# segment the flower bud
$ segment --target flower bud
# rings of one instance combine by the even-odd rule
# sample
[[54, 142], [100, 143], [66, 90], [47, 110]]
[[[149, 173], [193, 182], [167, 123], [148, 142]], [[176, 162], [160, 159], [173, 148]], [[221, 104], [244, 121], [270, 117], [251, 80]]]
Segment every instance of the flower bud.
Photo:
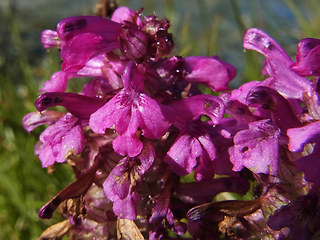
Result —
[[149, 40], [147, 34], [135, 25], [129, 22], [125, 22], [127, 23], [122, 27], [122, 32], [120, 36], [120, 48], [123, 54], [126, 58], [134, 60], [138, 63], [139, 63], [143, 62], [146, 57], [146, 56], [148, 49], [148, 42]]

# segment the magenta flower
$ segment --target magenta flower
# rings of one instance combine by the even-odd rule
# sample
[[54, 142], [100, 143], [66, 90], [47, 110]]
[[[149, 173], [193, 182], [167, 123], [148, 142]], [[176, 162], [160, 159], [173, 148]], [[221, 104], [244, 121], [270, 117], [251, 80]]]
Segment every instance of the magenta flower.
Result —
[[142, 92], [143, 88], [143, 76], [134, 68], [133, 64], [130, 64], [123, 75], [124, 88], [102, 107], [91, 115], [89, 124], [93, 131], [103, 134], [107, 128], [114, 126], [119, 135], [113, 142], [113, 146], [116, 152], [122, 155], [127, 155], [133, 157], [139, 154], [142, 148], [142, 142], [138, 139], [137, 134], [138, 129], [141, 129], [141, 134], [146, 137], [152, 139], [157, 139], [164, 135], [170, 125], [170, 119], [172, 119], [173, 115], [171, 108], [163, 105]]
[[170, 207], [171, 187], [168, 183], [164, 188], [161, 194], [157, 196], [157, 199], [150, 218], [149, 217], [149, 222], [152, 226], [149, 232], [149, 239], [158, 239], [165, 238], [167, 234], [166, 228], [163, 223], [169, 227], [171, 231], [175, 232], [179, 235], [183, 235], [186, 231], [186, 224], [179, 221], [174, 215]]
[[132, 22], [134, 22], [137, 26], [142, 27], [143, 25], [140, 17], [139, 16], [140, 12], [137, 12], [127, 7], [123, 6], [122, 7], [118, 7], [113, 13], [111, 17], [111, 20], [118, 23], [123, 24], [124, 24], [129, 21]]
[[22, 121], [24, 129], [29, 132], [33, 131], [33, 129], [41, 125], [51, 125], [58, 121], [64, 114], [65, 113], [54, 111], [42, 111], [41, 113], [37, 112], [33, 112], [29, 113], [23, 117], [23, 121]]
[[295, 63], [291, 65], [291, 69], [295, 72], [301, 76], [313, 76], [311, 75], [319, 76], [320, 74], [320, 62], [319, 64], [320, 56], [320, 39], [309, 38], [305, 38], [300, 41], [297, 47], [296, 63], [295, 61]]
[[159, 59], [159, 60], [155, 62], [149, 63], [146, 70], [148, 74], [148, 84], [154, 88], [154, 91], [165, 89], [170, 89], [174, 94], [176, 90], [173, 87], [179, 84], [182, 86], [188, 83], [192, 83], [193, 85], [202, 84], [210, 88], [214, 91], [218, 91], [229, 90], [228, 83], [235, 77], [236, 71], [234, 67], [216, 57], [202, 57], [198, 56], [186, 57], [185, 58], [174, 56], [175, 57]]
[[185, 81], [193, 83], [200, 83], [205, 85], [210, 88], [214, 91], [220, 91], [229, 90], [228, 83], [235, 77], [236, 73], [236, 69], [231, 65], [223, 61], [216, 57], [199, 57], [194, 56], [190, 57], [186, 57], [182, 59], [186, 73]]
[[72, 17], [62, 20], [57, 26], [57, 33], [61, 40], [61, 56], [63, 60], [62, 67], [62, 71], [75, 72], [83, 68], [90, 59], [102, 53], [109, 52], [119, 48], [119, 43], [118, 38], [121, 31], [121, 24], [103, 18], [91, 16], [81, 16], [77, 17]]
[[320, 121], [315, 121], [317, 122], [310, 123], [302, 127], [296, 128], [288, 129], [287, 134], [289, 137], [289, 147], [288, 145], [289, 150], [294, 152], [298, 151], [299, 152], [303, 151], [303, 148], [305, 144], [309, 143], [316, 144], [320, 143]]
[[286, 132], [288, 128], [298, 127], [302, 125], [296, 114], [291, 107], [289, 102], [282, 96], [276, 91], [270, 88], [262, 86], [257, 86], [259, 87], [252, 88], [248, 94], [247, 98], [247, 102], [249, 106], [256, 107], [260, 107], [270, 112], [273, 123], [283, 131]]
[[198, 181], [207, 178], [212, 177], [214, 173], [212, 160], [215, 159], [216, 151], [212, 138], [209, 133], [211, 128], [209, 124], [198, 121], [194, 121], [202, 115], [206, 115], [210, 117], [213, 123], [217, 124], [224, 114], [224, 107], [223, 103], [219, 98], [209, 95], [198, 95], [180, 101], [174, 102], [172, 105], [177, 114], [175, 124], [181, 131], [175, 142], [167, 153], [165, 160], [170, 166], [175, 173], [181, 176], [191, 173], [194, 167], [198, 165], [195, 171], [195, 176]]
[[244, 167], [245, 167], [256, 173], [262, 173], [274, 175], [278, 173], [279, 140], [280, 132], [277, 128], [272, 125], [270, 120], [263, 120], [249, 123], [249, 129], [242, 130], [237, 133], [234, 137], [234, 146], [230, 148], [229, 152], [230, 154], [230, 160], [233, 164], [233, 171], [240, 171]]
[[123, 158], [119, 162], [113, 169], [104, 183], [103, 186], [105, 194], [108, 199], [113, 202], [113, 208], [114, 212], [118, 217], [123, 218], [134, 220], [137, 215], [137, 205], [139, 198], [138, 194], [137, 189], [142, 180], [142, 178], [146, 171], [150, 168], [154, 161], [155, 157], [155, 153], [153, 148], [150, 144], [146, 144], [145, 148], [140, 154], [140, 155], [134, 158], [128, 157]]
[[157, 15], [153, 15], [145, 17], [144, 21], [144, 25], [143, 27], [144, 31], [148, 33], [150, 37], [149, 39], [148, 46], [149, 44], [148, 54], [152, 59], [158, 60], [159, 58], [168, 56], [171, 52], [174, 46], [173, 37], [172, 39], [172, 34], [167, 31], [170, 27], [170, 22], [166, 18], [162, 19], [158, 19]]
[[54, 124], [50, 126], [41, 134], [39, 138], [40, 142], [36, 147], [35, 151], [36, 155], [38, 155], [43, 167], [48, 167], [56, 162], [60, 163], [65, 162], [69, 155], [75, 154], [74, 155], [78, 154], [82, 152], [84, 147], [85, 141], [83, 133], [82, 128], [78, 123], [78, 119], [70, 114], [66, 114]]
[[69, 73], [61, 71], [59, 71], [51, 75], [50, 79], [48, 81], [44, 82], [43, 87], [44, 88], [40, 89], [40, 92], [63, 92], [66, 90], [68, 81], [70, 79], [77, 76], [77, 75], [73, 73]]
[[231, 91], [230, 100], [236, 100], [245, 105], [247, 105], [247, 96], [250, 90], [255, 87], [263, 85], [262, 84], [262, 82], [258, 81], [252, 81], [245, 83], [238, 88], [235, 89]]
[[[306, 180], [318, 184], [320, 183], [320, 178], [319, 174], [320, 164], [319, 158], [320, 148], [320, 123], [319, 121], [311, 123], [299, 128], [294, 128], [288, 129], [287, 134], [289, 138], [289, 150], [295, 152], [305, 152], [304, 156], [296, 160], [296, 162], [298, 169], [304, 172]], [[305, 145], [309, 143], [309, 147], [304, 150]]]
[[207, 116], [212, 120], [213, 124], [218, 124], [222, 118], [224, 114], [224, 105], [221, 99], [217, 97], [210, 95], [201, 94], [194, 96], [178, 101], [173, 102], [171, 105], [174, 109], [176, 113], [176, 119], [174, 123], [179, 129], [183, 129], [187, 124], [197, 119], [203, 115]]
[[302, 100], [304, 92], [311, 90], [311, 82], [307, 79], [300, 76], [293, 72], [290, 67], [294, 63], [291, 59], [278, 43], [264, 32], [258, 29], [253, 28], [247, 30], [244, 36], [243, 45], [245, 49], [251, 49], [259, 52], [266, 57], [264, 71], [270, 77], [263, 81], [263, 85], [272, 88], [276, 90], [285, 97], [289, 98], [300, 99]]
[[[170, 22], [155, 15], [144, 17], [141, 10], [135, 11], [125, 7], [116, 9], [110, 20], [104, 18], [88, 16], [73, 17], [62, 20], [55, 31], [47, 30], [42, 33], [42, 41], [45, 48], [57, 48], [61, 51], [62, 69], [51, 76], [41, 90], [45, 92], [36, 101], [35, 106], [40, 113], [28, 113], [23, 120], [24, 127], [28, 132], [43, 124], [49, 125], [41, 135], [35, 150], [44, 168], [64, 161], [72, 167], [76, 180], [56, 195], [39, 210], [40, 218], [50, 218], [58, 206], [66, 220], [45, 231], [41, 238], [61, 238], [68, 233], [72, 238], [141, 239], [147, 236], [151, 239], [171, 239], [188, 238], [185, 234], [187, 230], [193, 239], [218, 239], [222, 237], [236, 239], [297, 237], [315, 238], [319, 232], [319, 174], [320, 134], [319, 79], [318, 48], [320, 39], [304, 39], [299, 44], [295, 64], [276, 41], [259, 29], [250, 29], [244, 34], [243, 48], [258, 51], [266, 57], [261, 72], [268, 77], [264, 80], [248, 82], [230, 92], [228, 85], [237, 72], [234, 67], [216, 57], [186, 56], [169, 56], [174, 46], [173, 37], [169, 32]], [[65, 92], [70, 78], [91, 77], [79, 93]], [[201, 85], [215, 91], [225, 91], [212, 95], [201, 94]], [[224, 192], [231, 192], [252, 197], [252, 200], [241, 200], [233, 194], [216, 195]], [[56, 106], [63, 106], [68, 113], [46, 110]], [[189, 177], [181, 177], [190, 174], [197, 180], [188, 183]], [[216, 201], [223, 197], [232, 198], [225, 201]], [[304, 76], [313, 76], [310, 80]]]
[[50, 107], [57, 106], [63, 106], [74, 116], [81, 119], [89, 119], [90, 115], [101, 107], [102, 107], [105, 102], [103, 99], [95, 97], [91, 97], [73, 93], [55, 92], [47, 92], [38, 97], [35, 103], [37, 110], [40, 112]]
[[148, 55], [148, 41], [149, 37], [147, 33], [141, 29], [136, 25], [132, 23], [127, 22], [127, 23], [123, 25], [121, 34], [119, 39], [120, 43], [120, 48], [125, 58], [133, 60], [137, 62], [138, 63], [142, 63]]
[[[244, 119], [244, 123], [246, 123], [260, 119], [265, 119], [270, 118], [270, 113], [264, 109], [262, 108], [254, 108], [256, 109], [249, 108], [247, 100], [247, 96], [251, 89], [252, 89], [259, 86], [264, 86], [264, 82], [256, 81], [250, 81], [240, 86], [239, 88], [232, 90], [231, 95], [224, 99], [224, 100], [227, 105], [227, 111], [233, 111], [233, 113], [230, 113], [233, 117], [238, 118], [245, 118], [240, 121], [243, 121]], [[241, 116], [241, 112], [246, 112], [245, 116]], [[243, 110], [239, 110], [239, 108], [233, 109], [238, 106], [237, 105]], [[230, 105], [234, 103], [235, 107]], [[246, 110], [248, 108], [249, 112]], [[246, 121], [246, 117], [247, 119], [249, 121]]]
[[213, 142], [210, 135], [205, 131], [203, 131], [205, 124], [198, 123], [190, 124], [185, 131], [181, 132], [174, 143], [170, 149], [167, 153], [165, 160], [170, 166], [173, 171], [178, 175], [183, 176], [191, 173], [193, 169], [197, 166], [195, 174], [196, 179], [200, 181], [205, 178], [213, 177], [214, 173], [212, 160], [214, 159], [216, 154], [216, 150]]
[[73, 72], [71, 71], [59, 71], [51, 75], [50, 79], [44, 83], [43, 88], [39, 91], [54, 92], [64, 92], [67, 87], [68, 80], [72, 78], [85, 77], [94, 77], [105, 78], [105, 84], [109, 84], [112, 91], [113, 90], [122, 87], [122, 83], [119, 76], [123, 74], [127, 61], [120, 60], [118, 56], [111, 54], [101, 54], [92, 58], [86, 62], [82, 68]]
[[60, 48], [61, 46], [61, 39], [59, 37], [57, 32], [52, 30], [44, 30], [41, 35], [41, 41], [43, 45], [46, 49], [53, 48]]
[[246, 125], [247, 123], [252, 122], [256, 120], [256, 118], [252, 113], [247, 105], [243, 104], [237, 100], [232, 100], [231, 98], [231, 94], [229, 93], [222, 93], [219, 97], [221, 98], [225, 105], [225, 109], [226, 113], [230, 115], [236, 120], [238, 124], [242, 124]]
[[115, 92], [116, 92], [123, 87], [122, 82], [120, 84], [120, 81], [118, 82], [115, 81], [111, 83], [104, 78], [93, 78], [91, 81], [84, 85], [83, 89], [81, 93], [86, 96], [94, 97], [102, 99], [105, 99], [105, 101], [109, 100], [114, 96]]

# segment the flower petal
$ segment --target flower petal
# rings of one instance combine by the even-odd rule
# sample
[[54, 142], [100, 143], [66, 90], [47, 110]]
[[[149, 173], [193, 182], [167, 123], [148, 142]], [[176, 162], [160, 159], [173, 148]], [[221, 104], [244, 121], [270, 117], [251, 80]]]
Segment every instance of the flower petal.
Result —
[[251, 49], [259, 52], [266, 57], [266, 66], [263, 70], [267, 71], [270, 78], [264, 81], [264, 85], [272, 88], [278, 91], [285, 97], [290, 98], [299, 99], [303, 100], [303, 95], [305, 91], [309, 91], [312, 89], [311, 82], [307, 79], [299, 76], [294, 72], [290, 68], [293, 62], [288, 55], [276, 41], [262, 31], [258, 29], [254, 28], [247, 30], [244, 36], [243, 45], [245, 49]]
[[41, 41], [44, 47], [47, 49], [54, 47], [55, 48], [60, 48], [61, 46], [61, 40], [58, 35], [56, 31], [50, 30], [43, 30], [41, 34]]
[[84, 67], [89, 60], [94, 57], [98, 56], [99, 54], [111, 51], [119, 47], [119, 43], [114, 40], [114, 41], [109, 42], [98, 35], [91, 33], [83, 33], [74, 37], [69, 41], [67, 45], [63, 46], [61, 50], [61, 56], [63, 60], [62, 66], [62, 70], [68, 72], [76, 72]]
[[139, 195], [135, 192], [133, 192], [133, 193], [129, 195], [124, 199], [121, 201], [115, 201], [113, 204], [113, 210], [114, 214], [123, 219], [135, 220], [137, 216], [137, 207], [136, 207], [140, 198], [139, 199]]
[[175, 123], [179, 128], [203, 115], [210, 117], [213, 123], [216, 124], [221, 120], [224, 114], [224, 105], [221, 99], [217, 97], [209, 95], [202, 94], [194, 96], [178, 101], [172, 103], [171, 106], [175, 109], [176, 113], [176, 121]]
[[318, 185], [320, 184], [320, 177], [319, 173], [320, 167], [320, 163], [319, 158], [320, 150], [319, 146], [317, 146], [310, 155], [305, 156], [300, 158], [296, 160], [297, 169], [304, 172], [304, 176], [307, 181], [314, 183]]
[[47, 92], [38, 97], [35, 103], [37, 110], [41, 112], [42, 111], [50, 107], [57, 106], [64, 106], [70, 113], [78, 118], [83, 119], [89, 119], [90, 115], [98, 109], [104, 104], [104, 100], [96, 97], [90, 97], [78, 94], [73, 93], [55, 92]]
[[164, 161], [170, 165], [170, 167], [177, 175], [184, 176], [192, 172], [193, 168], [197, 165], [197, 157], [201, 156], [202, 151], [201, 144], [196, 139], [186, 134], [178, 137], [178, 138], [167, 153]]
[[304, 126], [303, 127], [288, 129], [287, 134], [289, 138], [289, 145], [288, 147], [290, 151], [296, 152], [300, 152], [302, 151], [305, 144], [309, 143], [313, 143], [320, 144], [320, 121], [316, 121], [318, 122], [311, 123]]
[[105, 37], [111, 39], [109, 40], [114, 40], [118, 35], [120, 31], [121, 25], [118, 23], [112, 21], [105, 18], [93, 16], [75, 16], [64, 19], [58, 23], [57, 28], [57, 32], [60, 38], [65, 41], [69, 40], [78, 35], [84, 33], [94, 33]]
[[235, 135], [234, 140], [234, 147], [230, 148], [229, 152], [230, 154], [230, 160], [233, 164], [233, 171], [240, 171], [244, 167], [246, 167], [252, 171], [256, 173], [262, 173], [274, 175], [278, 173], [278, 152], [280, 131], [276, 128], [270, 124], [269, 120], [262, 120], [255, 122], [249, 123], [249, 129], [240, 131]]
[[251, 89], [247, 96], [247, 101], [248, 105], [253, 106], [251, 107], [261, 106], [262, 108], [271, 112], [272, 119], [276, 124], [282, 131], [286, 132], [288, 128], [298, 127], [302, 125], [296, 114], [291, 107], [288, 101], [276, 91], [270, 88], [262, 86], [258, 86]]
[[137, 205], [139, 198], [137, 191], [137, 185], [141, 183], [142, 178], [146, 171], [150, 168], [154, 161], [155, 155], [154, 149], [150, 144], [146, 144], [146, 146], [138, 157], [132, 158], [127, 157], [120, 160], [118, 164], [112, 170], [103, 185], [104, 192], [106, 197], [113, 202], [113, 209], [115, 214], [121, 218], [125, 218], [133, 220], [136, 218], [137, 212]]
[[297, 50], [296, 61], [291, 67], [291, 69], [301, 76], [310, 76], [315, 75], [319, 76], [320, 74], [320, 62], [319, 64], [320, 56], [320, 39], [308, 38], [303, 38], [299, 43], [297, 47]]
[[141, 151], [143, 147], [143, 145], [139, 138], [135, 135], [131, 135], [127, 133], [120, 135], [113, 141], [113, 148], [115, 152], [123, 156], [129, 155], [127, 156], [133, 157], [137, 156]]
[[142, 26], [142, 22], [139, 16], [139, 13], [127, 7], [123, 6], [119, 7], [112, 13], [111, 20], [118, 23], [125, 24], [126, 21], [131, 21], [135, 20], [136, 25], [141, 27]]
[[29, 132], [30, 132], [35, 128], [41, 125], [51, 125], [58, 121], [64, 114], [65, 113], [54, 111], [42, 111], [41, 113], [39, 112], [32, 112], [27, 114], [23, 117], [23, 121], [22, 121], [24, 129]]
[[78, 154], [82, 152], [84, 147], [85, 142], [83, 133], [81, 125], [77, 125], [78, 119], [74, 117], [70, 114], [66, 114], [65, 116], [60, 119], [54, 124], [50, 126], [41, 134], [39, 138], [42, 143], [39, 154], [39, 157], [43, 167], [47, 167], [51, 165], [55, 162], [59, 162], [60, 163], [65, 162], [67, 157], [71, 154]]
[[71, 77], [72, 78], [76, 76], [76, 74], [63, 72], [64, 71], [59, 71], [51, 75], [50, 80], [46, 81], [43, 85], [43, 88], [39, 91], [42, 92], [63, 92], [66, 90], [68, 81]]
[[57, 26], [57, 32], [60, 38], [62, 39], [61, 56], [63, 60], [62, 69], [65, 71], [75, 72], [81, 69], [86, 63], [91, 58], [103, 53], [111, 51], [119, 47], [118, 37], [121, 31], [121, 24], [116, 23], [107, 19], [93, 16], [79, 16], [63, 19]]
[[235, 77], [236, 73], [235, 68], [231, 65], [215, 57], [210, 58], [208, 57], [187, 57], [182, 59], [188, 72], [191, 72], [184, 78], [188, 82], [192, 82], [201, 83], [211, 88], [212, 90], [217, 91], [229, 90], [228, 83]]

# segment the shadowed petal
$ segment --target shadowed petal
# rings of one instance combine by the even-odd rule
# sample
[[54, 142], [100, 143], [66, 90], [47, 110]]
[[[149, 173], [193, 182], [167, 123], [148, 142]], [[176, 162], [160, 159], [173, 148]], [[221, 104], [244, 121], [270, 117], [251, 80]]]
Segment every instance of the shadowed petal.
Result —
[[291, 69], [301, 76], [308, 76], [315, 75], [319, 76], [320, 74], [320, 39], [309, 38], [305, 38], [300, 41], [297, 47], [296, 63], [292, 64]]
[[175, 123], [179, 128], [184, 126], [187, 123], [191, 122], [199, 117], [203, 115], [210, 117], [213, 123], [216, 124], [221, 120], [224, 114], [224, 105], [221, 99], [217, 97], [210, 95], [201, 94], [194, 96], [178, 101], [172, 103], [171, 106], [175, 109], [176, 113], [176, 121]]
[[154, 161], [155, 155], [154, 149], [150, 144], [146, 144], [146, 146], [138, 157], [132, 158], [126, 157], [120, 160], [118, 164], [112, 170], [103, 185], [104, 192], [107, 198], [113, 202], [113, 208], [114, 212], [118, 217], [123, 218], [134, 220], [137, 214], [137, 205], [139, 198], [137, 191], [137, 187], [140, 183], [146, 171], [150, 168]]
[[261, 106], [262, 108], [271, 112], [272, 119], [276, 124], [282, 131], [286, 132], [288, 128], [298, 127], [302, 125], [300, 121], [291, 107], [288, 101], [276, 91], [270, 88], [262, 86], [258, 86], [251, 89], [247, 96], [247, 104], [253, 107]]

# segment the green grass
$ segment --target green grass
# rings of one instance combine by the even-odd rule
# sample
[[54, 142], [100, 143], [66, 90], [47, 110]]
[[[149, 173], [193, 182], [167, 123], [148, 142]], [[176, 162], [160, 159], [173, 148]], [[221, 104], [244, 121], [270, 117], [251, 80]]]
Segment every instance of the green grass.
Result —
[[[36, 239], [44, 229], [59, 219], [59, 215], [55, 213], [54, 220], [39, 220], [37, 213], [41, 206], [65, 186], [72, 181], [72, 175], [70, 169], [63, 165], [57, 166], [57, 171], [50, 175], [42, 168], [39, 160], [34, 156], [33, 149], [39, 135], [44, 128], [40, 128], [29, 134], [21, 126], [22, 117], [28, 112], [35, 111], [34, 102], [43, 81], [59, 68], [59, 62], [56, 51], [52, 51], [44, 57], [42, 48], [39, 40], [33, 42], [41, 36], [28, 36], [30, 32], [39, 34], [44, 24], [38, 24], [37, 17], [49, 17], [56, 13], [49, 9], [38, 9], [33, 13], [23, 11], [17, 4], [14, 9], [4, 5], [0, 5], [1, 34], [0, 75], [0, 221], [0, 239]], [[299, 39], [306, 37], [320, 37], [319, 28], [320, 24], [318, 16], [320, 5], [317, 0], [299, 1], [290, 0], [276, 1], [281, 11], [269, 4], [254, 0], [242, 1], [195, 0], [175, 1], [129, 1], [119, 1], [135, 9], [145, 6], [145, 14], [159, 13], [161, 17], [166, 16], [171, 20], [172, 28], [176, 43], [176, 49], [175, 53], [183, 56], [192, 55], [203, 55], [207, 56], [217, 54], [223, 59], [235, 65], [239, 72], [236, 82], [231, 86], [237, 86], [242, 82], [261, 79], [261, 65], [263, 58], [256, 53], [248, 51], [243, 53], [241, 37], [244, 29], [251, 27], [258, 27], [263, 29], [276, 39], [293, 57], [295, 52], [295, 46]], [[78, 8], [70, 8], [70, 14], [85, 14], [82, 0], [76, 4]], [[52, 21], [47, 27], [52, 27], [57, 23]], [[63, 9], [62, 18], [67, 10]], [[26, 18], [30, 24], [24, 23]], [[42, 15], [36, 15], [38, 10]]]

